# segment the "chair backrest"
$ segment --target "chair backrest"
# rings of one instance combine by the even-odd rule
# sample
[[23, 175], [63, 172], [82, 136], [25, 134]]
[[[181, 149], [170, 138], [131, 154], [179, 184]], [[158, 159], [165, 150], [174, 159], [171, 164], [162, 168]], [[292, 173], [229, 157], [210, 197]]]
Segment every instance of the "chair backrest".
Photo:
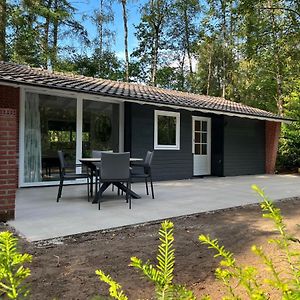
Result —
[[151, 170], [151, 166], [154, 154], [154, 151], [147, 151], [147, 152], [144, 162], [145, 173], [147, 173], [148, 174]]
[[62, 150], [59, 150], [57, 151], [60, 164], [59, 167], [59, 171], [60, 177], [64, 176], [65, 172], [65, 163], [64, 154]]
[[154, 154], [154, 151], [147, 151], [146, 158], [145, 156], [145, 161], [144, 161], [147, 166], [151, 167], [152, 162]]
[[101, 158], [100, 178], [104, 180], [116, 179], [117, 180], [126, 180], [129, 178], [130, 174], [129, 163], [130, 165], [130, 154], [129, 152], [123, 153], [107, 153], [103, 152]]
[[60, 166], [61, 170], [65, 169], [65, 165], [64, 154], [62, 150], [58, 150], [60, 151], [57, 151], [60, 164]]
[[92, 150], [92, 158], [101, 158], [102, 154], [102, 151], [96, 150]]
[[111, 153], [114, 151], [110, 150], [105, 151], [97, 150], [92, 150], [92, 158], [100, 158], [102, 157], [102, 153]]

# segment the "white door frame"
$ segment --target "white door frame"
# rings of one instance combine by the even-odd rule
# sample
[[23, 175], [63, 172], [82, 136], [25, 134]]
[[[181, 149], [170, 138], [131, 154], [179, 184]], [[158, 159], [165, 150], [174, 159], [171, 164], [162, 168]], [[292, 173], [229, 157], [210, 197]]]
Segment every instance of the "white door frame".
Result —
[[[194, 176], [209, 175], [211, 174], [211, 118], [208, 117], [192, 116], [192, 143], [193, 163], [193, 174]], [[195, 121], [207, 121], [207, 172], [206, 172], [199, 174], [198, 175], [195, 169], [195, 165], [194, 159], [195, 161], [195, 145], [194, 141], [195, 133]]]

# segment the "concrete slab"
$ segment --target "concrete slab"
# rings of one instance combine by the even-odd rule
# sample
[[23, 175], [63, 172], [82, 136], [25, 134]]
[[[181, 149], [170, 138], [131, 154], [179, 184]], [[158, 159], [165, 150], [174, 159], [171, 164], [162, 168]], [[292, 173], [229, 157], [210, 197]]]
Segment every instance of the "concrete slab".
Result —
[[59, 203], [56, 202], [57, 187], [22, 188], [18, 190], [16, 200], [16, 219], [8, 223], [29, 240], [34, 241], [59, 237], [75, 234], [112, 228], [180, 216], [238, 206], [258, 202], [258, 198], [251, 189], [251, 184], [256, 184], [263, 188], [271, 199], [275, 200], [292, 197], [300, 197], [300, 176], [294, 175], [259, 175], [255, 176], [246, 176], [215, 178], [211, 177], [187, 180], [154, 182], [155, 200], [145, 194], [145, 187], [143, 183], [133, 184], [133, 190], [142, 196], [142, 199], [132, 199], [132, 207], [130, 211], [123, 198], [117, 196], [116, 192], [106, 191], [104, 195], [104, 201], [99, 212], [97, 205], [87, 202], [86, 187], [82, 185], [64, 187], [63, 195]]

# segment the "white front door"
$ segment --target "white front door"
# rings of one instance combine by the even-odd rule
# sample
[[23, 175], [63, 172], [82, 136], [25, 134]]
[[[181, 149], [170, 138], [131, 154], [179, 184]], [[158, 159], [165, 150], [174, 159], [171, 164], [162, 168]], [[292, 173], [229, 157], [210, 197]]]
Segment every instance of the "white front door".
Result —
[[193, 116], [193, 133], [192, 137], [193, 165], [193, 175], [195, 176], [206, 175], [210, 175], [211, 171], [211, 118]]

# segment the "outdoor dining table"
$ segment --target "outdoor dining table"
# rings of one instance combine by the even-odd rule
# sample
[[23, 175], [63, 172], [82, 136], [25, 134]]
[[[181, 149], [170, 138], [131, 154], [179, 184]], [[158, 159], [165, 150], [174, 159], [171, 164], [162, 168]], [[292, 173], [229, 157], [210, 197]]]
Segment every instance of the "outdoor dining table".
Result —
[[[100, 194], [101, 194], [112, 184], [116, 186], [118, 188], [126, 194], [127, 188], [125, 185], [120, 182], [103, 182], [99, 190], [97, 192], [92, 202], [93, 204], [98, 203], [98, 199]], [[82, 158], [78, 160], [80, 161], [80, 162], [88, 167], [89, 167], [92, 171], [95, 167], [94, 163], [98, 163], [101, 162], [101, 158]], [[142, 198], [132, 190], [128, 188], [128, 193], [130, 194], [132, 198], [137, 199]], [[130, 158], [130, 162], [140, 162], [144, 160], [141, 158]]]

